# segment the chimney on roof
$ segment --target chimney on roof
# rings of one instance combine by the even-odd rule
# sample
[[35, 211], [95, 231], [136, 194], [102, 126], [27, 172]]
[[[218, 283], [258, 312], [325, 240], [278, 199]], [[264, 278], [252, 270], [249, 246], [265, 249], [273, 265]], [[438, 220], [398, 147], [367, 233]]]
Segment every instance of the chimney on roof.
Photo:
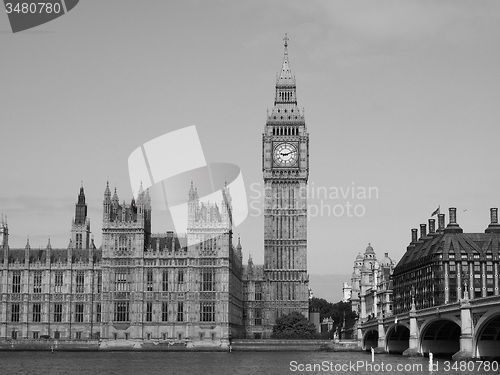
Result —
[[429, 234], [435, 234], [435, 219], [430, 219], [428, 220], [429, 226]]
[[426, 224], [420, 224], [420, 231], [421, 237], [419, 238], [423, 238], [422, 239], [426, 237], [427, 235], [426, 228]]
[[410, 242], [415, 243], [417, 242], [417, 234], [418, 230], [415, 228], [414, 228], [411, 230], [412, 234], [412, 241]]
[[445, 228], [445, 214], [438, 214], [438, 228], [437, 232], [439, 233], [443, 233]]
[[490, 216], [491, 222], [485, 231], [485, 233], [500, 233], [500, 225], [498, 222], [498, 208], [490, 208]]
[[445, 233], [463, 233], [463, 231], [457, 223], [456, 220], [456, 208], [452, 207], [453, 208], [449, 208], [449, 223], [445, 230]]
[[456, 224], [456, 208], [452, 207], [453, 208], [449, 208], [449, 224]]
[[498, 224], [498, 208], [490, 208], [490, 213], [491, 223], [494, 224]]

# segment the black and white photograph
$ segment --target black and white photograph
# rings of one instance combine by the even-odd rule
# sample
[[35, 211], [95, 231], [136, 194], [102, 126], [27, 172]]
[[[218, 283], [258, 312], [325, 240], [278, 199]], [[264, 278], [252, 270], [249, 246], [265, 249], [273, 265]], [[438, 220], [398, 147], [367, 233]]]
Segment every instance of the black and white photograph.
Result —
[[500, 2], [495, 0], [105, 0], [3, 0], [0, 21], [0, 374], [100, 375], [107, 374], [364, 374], [498, 374], [500, 367]]

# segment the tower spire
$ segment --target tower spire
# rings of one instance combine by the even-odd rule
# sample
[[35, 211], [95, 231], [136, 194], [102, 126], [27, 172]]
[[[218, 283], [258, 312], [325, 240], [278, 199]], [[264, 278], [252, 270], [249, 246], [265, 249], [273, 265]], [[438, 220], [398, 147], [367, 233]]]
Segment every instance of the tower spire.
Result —
[[285, 32], [284, 43], [284, 54], [282, 66], [282, 70], [281, 71], [278, 79], [278, 83], [289, 84], [295, 83], [293, 81], [293, 77], [289, 66], [288, 47], [288, 43], [289, 39], [286, 33]]

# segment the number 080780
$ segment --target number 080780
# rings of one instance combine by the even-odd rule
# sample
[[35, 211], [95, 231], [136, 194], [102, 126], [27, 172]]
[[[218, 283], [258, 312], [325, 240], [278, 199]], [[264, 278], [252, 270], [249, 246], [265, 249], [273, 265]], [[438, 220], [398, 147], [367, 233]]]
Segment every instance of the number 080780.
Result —
[[26, 14], [31, 13], [29, 14], [40, 13], [54, 13], [58, 14], [62, 11], [60, 3], [31, 2], [29, 3], [5, 3], [7, 14], [13, 13]]

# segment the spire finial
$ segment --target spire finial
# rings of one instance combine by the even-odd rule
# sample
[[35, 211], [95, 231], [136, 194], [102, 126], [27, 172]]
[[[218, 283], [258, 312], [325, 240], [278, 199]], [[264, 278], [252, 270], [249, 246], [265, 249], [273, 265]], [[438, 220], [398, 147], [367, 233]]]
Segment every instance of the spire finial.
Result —
[[287, 33], [285, 33], [285, 36], [283, 40], [284, 40], [284, 47], [287, 48], [289, 39], [287, 35]]

